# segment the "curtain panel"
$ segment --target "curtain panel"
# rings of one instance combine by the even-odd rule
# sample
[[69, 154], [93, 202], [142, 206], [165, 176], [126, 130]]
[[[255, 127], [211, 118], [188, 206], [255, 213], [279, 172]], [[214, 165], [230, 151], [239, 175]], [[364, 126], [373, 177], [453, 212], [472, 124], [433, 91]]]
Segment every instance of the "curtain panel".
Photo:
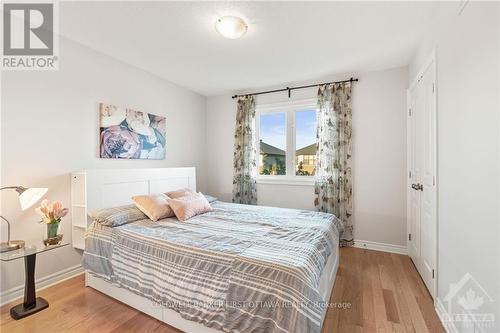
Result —
[[353, 235], [352, 212], [352, 192], [351, 157], [352, 143], [351, 139], [352, 133], [352, 115], [351, 98], [352, 82], [336, 83], [320, 86], [318, 91], [316, 172], [315, 177], [315, 206], [318, 211], [331, 213], [337, 216], [344, 224], [344, 231], [340, 236], [340, 246], [352, 246], [354, 242]]
[[256, 145], [255, 118], [255, 96], [238, 97], [237, 103], [236, 126], [234, 140], [234, 162], [233, 166], [234, 170], [232, 200], [234, 203], [247, 204], [257, 204], [256, 178], [257, 174]]

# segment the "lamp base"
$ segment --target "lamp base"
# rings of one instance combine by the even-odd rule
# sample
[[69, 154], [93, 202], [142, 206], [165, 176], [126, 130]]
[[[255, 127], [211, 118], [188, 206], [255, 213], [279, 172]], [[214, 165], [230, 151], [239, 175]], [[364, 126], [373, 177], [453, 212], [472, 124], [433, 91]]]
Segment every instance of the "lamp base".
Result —
[[10, 313], [12, 318], [16, 320], [18, 320], [27, 316], [31, 315], [48, 307], [49, 306], [48, 302], [44, 299], [40, 297], [37, 297], [35, 301], [32, 305], [27, 307], [22, 303], [15, 306], [10, 309]]
[[20, 240], [12, 240], [14, 241], [0, 243], [0, 253], [16, 250], [24, 247], [25, 243], [24, 241]]

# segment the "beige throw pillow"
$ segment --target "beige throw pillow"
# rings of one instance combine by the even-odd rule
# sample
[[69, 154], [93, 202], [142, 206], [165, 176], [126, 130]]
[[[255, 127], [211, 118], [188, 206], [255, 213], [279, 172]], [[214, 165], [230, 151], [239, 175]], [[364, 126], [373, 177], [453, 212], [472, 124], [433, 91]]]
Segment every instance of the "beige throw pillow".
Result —
[[169, 217], [174, 216], [174, 212], [169, 205], [168, 202], [169, 197], [164, 194], [160, 193], [161, 194], [134, 196], [132, 199], [139, 210], [140, 210], [145, 214], [153, 221], [157, 221], [161, 219]]
[[180, 221], [184, 221], [193, 217], [197, 215], [212, 211], [212, 208], [209, 203], [205, 197], [202, 193], [195, 193], [190, 195], [173, 199], [168, 199], [168, 203], [174, 212], [176, 216]]

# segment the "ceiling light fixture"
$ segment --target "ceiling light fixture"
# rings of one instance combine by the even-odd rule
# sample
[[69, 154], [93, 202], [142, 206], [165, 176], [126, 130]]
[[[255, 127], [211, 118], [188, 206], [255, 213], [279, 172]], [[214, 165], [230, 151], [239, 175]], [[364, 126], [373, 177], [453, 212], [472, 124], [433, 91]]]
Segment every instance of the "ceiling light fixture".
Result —
[[236, 39], [242, 37], [247, 31], [248, 27], [244, 20], [238, 17], [234, 16], [223, 16], [216, 21], [215, 28], [223, 37], [231, 39]]

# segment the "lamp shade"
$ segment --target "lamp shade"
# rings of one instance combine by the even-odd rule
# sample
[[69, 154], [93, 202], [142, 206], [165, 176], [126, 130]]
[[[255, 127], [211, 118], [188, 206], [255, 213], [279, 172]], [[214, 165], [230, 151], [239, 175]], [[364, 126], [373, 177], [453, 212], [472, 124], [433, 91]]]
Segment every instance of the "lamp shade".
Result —
[[46, 194], [48, 190], [47, 188], [23, 188], [21, 187], [16, 190], [19, 194], [19, 199], [21, 207], [23, 211], [31, 207]]

